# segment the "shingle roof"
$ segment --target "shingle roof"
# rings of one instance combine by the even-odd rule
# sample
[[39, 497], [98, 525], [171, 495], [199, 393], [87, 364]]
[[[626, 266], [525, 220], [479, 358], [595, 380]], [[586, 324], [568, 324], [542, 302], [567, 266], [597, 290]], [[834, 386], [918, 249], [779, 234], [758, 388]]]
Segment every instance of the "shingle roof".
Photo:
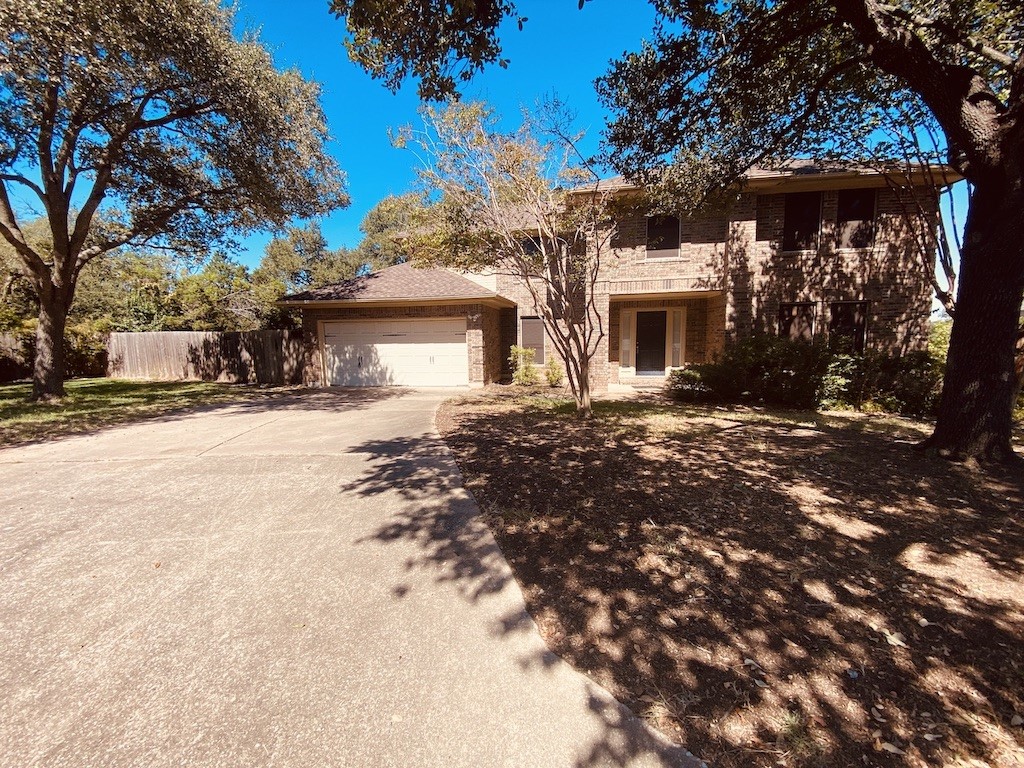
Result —
[[[753, 166], [741, 178], [748, 181], [779, 180], [796, 177], [822, 177], [830, 175], [855, 176], [881, 176], [882, 172], [878, 166], [799, 158], [794, 158], [771, 167]], [[934, 174], [936, 178], [944, 183], [952, 184], [961, 178], [951, 167], [939, 165], [931, 167], [912, 163], [908, 169], [894, 160], [891, 171], [901, 175], [908, 170], [915, 174]], [[634, 190], [639, 188], [620, 175], [599, 181], [597, 186], [606, 191]], [[584, 188], [591, 191], [594, 186], [588, 186]]]
[[470, 300], [505, 299], [498, 294], [485, 288], [479, 284], [449, 270], [440, 268], [417, 268], [407, 263], [403, 263], [338, 283], [283, 297], [279, 303], [288, 303], [406, 301]]

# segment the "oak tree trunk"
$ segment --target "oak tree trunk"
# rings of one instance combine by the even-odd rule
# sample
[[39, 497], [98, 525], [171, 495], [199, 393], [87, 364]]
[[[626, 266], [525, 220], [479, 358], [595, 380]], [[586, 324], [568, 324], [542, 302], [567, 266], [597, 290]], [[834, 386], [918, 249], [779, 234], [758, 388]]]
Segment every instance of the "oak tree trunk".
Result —
[[1011, 441], [1013, 407], [1017, 386], [1015, 355], [1024, 280], [1024, 238], [1020, 235], [1024, 218], [1024, 192], [1019, 185], [978, 184], [967, 219], [961, 261], [961, 278], [936, 426], [933, 435], [921, 446], [952, 458], [1008, 461], [1014, 457]]
[[64, 397], [65, 359], [64, 336], [70, 301], [65, 300], [57, 290], [46, 292], [40, 292], [38, 323], [36, 330], [32, 396], [33, 400], [52, 400]]

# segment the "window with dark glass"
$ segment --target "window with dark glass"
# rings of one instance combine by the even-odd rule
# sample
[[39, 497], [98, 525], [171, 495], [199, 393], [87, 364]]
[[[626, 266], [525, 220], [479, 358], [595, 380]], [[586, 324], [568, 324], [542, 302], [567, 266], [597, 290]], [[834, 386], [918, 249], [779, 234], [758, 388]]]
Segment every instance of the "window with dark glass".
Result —
[[843, 347], [845, 352], [861, 353], [865, 350], [868, 307], [868, 301], [843, 301], [830, 304], [829, 339], [831, 345]]
[[541, 247], [539, 239], [536, 236], [524, 238], [521, 242], [522, 252], [527, 255], [533, 255], [541, 253]]
[[784, 338], [808, 341], [813, 340], [814, 332], [815, 304], [807, 302], [799, 302], [795, 303], [781, 303], [779, 313], [779, 335]]
[[542, 319], [538, 317], [524, 317], [521, 321], [521, 346], [528, 349], [533, 349], [535, 353], [534, 362], [542, 365], [545, 363], [544, 346], [544, 328]]
[[646, 255], [648, 259], [669, 258], [675, 258], [679, 256], [680, 235], [680, 225], [679, 218], [674, 216], [653, 216], [647, 218], [647, 251]]
[[864, 190], [843, 190], [839, 192], [837, 211], [837, 247], [842, 248], [867, 248], [872, 246], [874, 240], [875, 198], [875, 189]]
[[812, 250], [817, 248], [821, 221], [821, 194], [817, 192], [800, 192], [785, 194], [785, 205], [782, 247], [784, 251]]

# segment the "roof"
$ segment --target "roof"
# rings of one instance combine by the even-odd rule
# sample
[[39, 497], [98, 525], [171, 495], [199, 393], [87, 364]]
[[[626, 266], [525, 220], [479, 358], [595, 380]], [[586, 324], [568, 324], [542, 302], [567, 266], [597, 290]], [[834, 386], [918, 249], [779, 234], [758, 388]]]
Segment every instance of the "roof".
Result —
[[[748, 187], [757, 189], [790, 181], [821, 185], [854, 179], [869, 184], [881, 185], [887, 175], [898, 179], [910, 176], [912, 183], [923, 182], [926, 176], [932, 176], [940, 186], [947, 186], [964, 178], [949, 165], [926, 166], [914, 163], [908, 167], [905, 163], [894, 162], [891, 168], [883, 169], [874, 165], [847, 163], [809, 159], [794, 158], [775, 166], [767, 167], [753, 166], [740, 178]], [[591, 192], [595, 187], [601, 190], [614, 192], [640, 189], [638, 185], [632, 183], [622, 176], [614, 176], [583, 188]]]
[[450, 270], [441, 268], [417, 268], [406, 262], [371, 273], [330, 285], [286, 296], [277, 302], [282, 305], [332, 304], [349, 303], [389, 303], [393, 302], [414, 303], [463, 302], [474, 301], [496, 303], [507, 306], [514, 306], [511, 301], [473, 281]]

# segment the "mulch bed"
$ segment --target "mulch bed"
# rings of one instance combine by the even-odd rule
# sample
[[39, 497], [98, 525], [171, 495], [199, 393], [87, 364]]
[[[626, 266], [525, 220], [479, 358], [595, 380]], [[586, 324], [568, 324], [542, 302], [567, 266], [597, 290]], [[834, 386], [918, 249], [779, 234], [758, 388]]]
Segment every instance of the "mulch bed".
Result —
[[553, 400], [484, 394], [447, 402], [437, 421], [525, 593], [529, 609], [551, 649], [590, 676], [667, 735], [715, 766], [1024, 766], [1024, 477], [1019, 470], [974, 470], [918, 454], [912, 447], [922, 426], [856, 414], [812, 415], [682, 408], [662, 401], [600, 404], [595, 418], [583, 421]]

